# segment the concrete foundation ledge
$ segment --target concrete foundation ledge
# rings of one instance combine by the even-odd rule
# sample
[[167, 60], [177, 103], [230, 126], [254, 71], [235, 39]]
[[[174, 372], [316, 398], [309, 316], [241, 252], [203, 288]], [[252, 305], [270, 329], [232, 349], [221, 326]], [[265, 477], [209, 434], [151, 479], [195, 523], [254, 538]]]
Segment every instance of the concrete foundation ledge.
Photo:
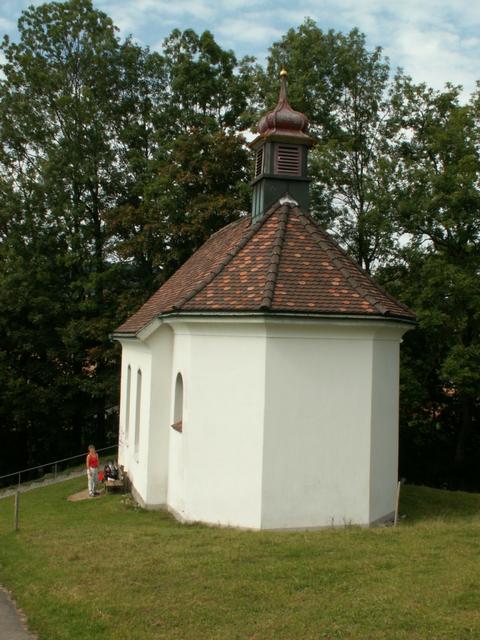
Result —
[[395, 512], [393, 511], [369, 523], [357, 523], [348, 521], [340, 522], [333, 522], [329, 524], [320, 525], [298, 526], [274, 526], [262, 525], [258, 527], [224, 524], [217, 522], [204, 521], [200, 519], [193, 520], [186, 517], [173, 507], [165, 503], [157, 504], [149, 504], [145, 502], [143, 498], [130, 481], [129, 486], [132, 497], [141, 508], [148, 510], [167, 510], [180, 524], [200, 524], [211, 527], [226, 528], [230, 528], [245, 531], [285, 531], [289, 532], [302, 531], [310, 531], [330, 529], [339, 529], [353, 527], [367, 528], [381, 526], [386, 524], [393, 523]]
[[330, 529], [340, 529], [352, 527], [367, 528], [381, 526], [388, 523], [393, 523], [394, 519], [394, 511], [379, 518], [374, 521], [361, 523], [348, 520], [340, 521], [337, 522], [334, 520], [328, 524], [319, 525], [295, 526], [262, 526], [260, 530], [269, 531], [310, 531]]
[[389, 523], [393, 524], [395, 516], [395, 511], [393, 511], [371, 522], [369, 526], [373, 527], [378, 526]]
[[233, 529], [241, 531], [261, 531], [260, 527], [253, 527], [229, 524], [223, 524], [219, 522], [214, 522], [198, 519], [189, 519], [185, 517], [181, 514], [174, 508], [167, 504], [165, 509], [174, 516], [176, 520], [183, 524], [197, 524], [208, 527], [215, 528], [229, 529]]
[[[179, 522], [183, 524], [193, 524], [194, 521], [186, 519], [182, 514], [172, 507], [166, 503], [165, 507], [168, 512], [175, 517], [175, 519]], [[200, 523], [203, 524], [208, 524], [206, 523]]]
[[141, 495], [132, 483], [129, 478], [128, 488], [134, 501], [143, 509], [148, 510], [161, 510], [166, 508], [166, 503], [154, 504], [146, 503]]

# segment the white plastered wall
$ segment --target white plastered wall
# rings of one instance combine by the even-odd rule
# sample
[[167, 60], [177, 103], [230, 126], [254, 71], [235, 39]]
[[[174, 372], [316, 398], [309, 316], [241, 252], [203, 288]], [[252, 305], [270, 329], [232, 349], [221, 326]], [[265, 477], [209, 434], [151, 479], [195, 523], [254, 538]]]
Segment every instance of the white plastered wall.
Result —
[[[160, 324], [143, 339], [123, 340], [120, 440], [120, 459], [127, 469], [137, 494], [148, 507], [165, 503], [184, 520], [256, 528], [291, 528], [370, 523], [392, 513], [397, 475], [398, 442], [398, 345], [407, 325], [362, 321], [230, 319], [192, 319], [170, 319], [170, 327]], [[142, 415], [139, 462], [133, 454], [135, 420], [136, 370], [142, 368]], [[183, 434], [172, 429], [175, 381], [181, 372], [184, 387]], [[129, 444], [123, 444], [126, 374], [128, 363], [132, 368]]]
[[181, 416], [174, 417], [176, 380], [179, 374], [182, 378], [183, 388], [183, 407], [181, 412], [183, 427], [183, 432], [179, 432], [169, 427], [169, 444], [168, 473], [169, 477], [167, 497], [167, 504], [179, 518], [188, 519], [188, 514], [186, 510], [186, 486], [185, 481], [188, 476], [185, 463], [186, 435], [190, 422], [189, 418], [190, 414], [191, 400], [189, 393], [192, 381], [191, 377], [190, 354], [190, 337], [187, 331], [180, 331], [180, 326], [176, 325], [174, 329], [174, 336], [172, 366], [169, 384], [170, 388], [171, 400], [169, 410], [169, 425]]
[[287, 528], [368, 524], [391, 513], [393, 509], [397, 474], [398, 436], [398, 346], [406, 325], [383, 328], [377, 323], [320, 321], [314, 324], [278, 322], [269, 324], [267, 347], [267, 375], [263, 475], [262, 528]]
[[183, 434], [171, 430], [169, 505], [186, 520], [200, 520], [208, 523], [259, 528], [261, 508], [262, 426], [263, 422], [265, 367], [265, 330], [262, 323], [191, 321], [187, 322], [172, 322], [175, 334], [172, 380], [172, 389], [178, 372], [183, 376], [184, 390]]
[[405, 329], [386, 328], [376, 332], [373, 344], [372, 365], [372, 397], [370, 483], [370, 523], [390, 517], [395, 508], [396, 489], [398, 478], [398, 422], [399, 400], [399, 342]]
[[[130, 479], [142, 500], [146, 500], [148, 479], [148, 452], [150, 412], [151, 366], [151, 353], [149, 347], [136, 338], [121, 340], [122, 348], [122, 374], [120, 408], [119, 461], [128, 473]], [[136, 407], [138, 376], [138, 371], [141, 371], [141, 394], [138, 451], [135, 450]], [[126, 431], [127, 416], [126, 418], [127, 400], [126, 394], [127, 380], [127, 370], [130, 365], [131, 371], [129, 424], [128, 433]]]
[[[171, 393], [170, 385], [172, 364], [173, 332], [170, 327], [159, 323], [152, 332], [141, 338], [122, 339], [122, 361], [119, 440], [119, 463], [124, 465], [135, 490], [135, 494], [141, 502], [151, 507], [165, 505], [167, 499]], [[135, 434], [138, 369], [142, 372], [139, 443], [138, 452], [135, 452]], [[127, 366], [131, 366], [129, 426], [128, 434], [126, 433], [127, 391]]]
[[145, 501], [151, 507], [167, 504], [169, 452], [169, 440], [171, 436], [170, 422], [170, 414], [172, 402], [171, 387], [173, 347], [173, 332], [169, 326], [163, 324], [147, 338], [146, 342], [151, 352], [152, 361], [151, 372], [150, 409], [148, 431], [148, 450], [146, 455], [148, 468]]

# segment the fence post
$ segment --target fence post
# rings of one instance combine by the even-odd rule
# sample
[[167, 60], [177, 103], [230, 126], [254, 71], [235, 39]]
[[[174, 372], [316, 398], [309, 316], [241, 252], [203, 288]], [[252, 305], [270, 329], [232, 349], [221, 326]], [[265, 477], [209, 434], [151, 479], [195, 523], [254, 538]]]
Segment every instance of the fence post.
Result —
[[19, 508], [20, 496], [20, 492], [17, 488], [17, 490], [15, 494], [14, 513], [14, 531], [17, 531], [19, 527]]
[[400, 493], [402, 482], [403, 481], [399, 480], [397, 485], [396, 500], [395, 511], [394, 522], [394, 526], [396, 527], [398, 523], [399, 509]]
[[54, 468], [54, 479], [58, 478], [57, 477], [57, 463], [55, 463]]

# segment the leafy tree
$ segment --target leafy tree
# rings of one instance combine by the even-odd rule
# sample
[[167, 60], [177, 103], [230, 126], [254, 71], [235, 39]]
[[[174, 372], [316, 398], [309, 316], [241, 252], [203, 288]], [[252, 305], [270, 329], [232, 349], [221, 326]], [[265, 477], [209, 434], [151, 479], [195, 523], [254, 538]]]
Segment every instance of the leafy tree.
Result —
[[129, 40], [120, 42], [111, 19], [86, 0], [72, 0], [27, 8], [19, 20], [19, 42], [4, 40], [2, 48], [6, 60], [0, 90], [0, 125], [2, 132], [0, 151], [0, 327], [5, 338], [0, 355], [0, 379], [4, 392], [0, 401], [1, 428], [18, 453], [16, 462], [8, 455], [10, 466], [16, 467], [77, 450], [92, 439], [101, 444], [117, 430], [114, 410], [118, 395], [118, 349], [109, 339], [110, 332], [211, 233], [239, 214], [244, 205], [244, 192], [239, 184], [245, 177], [246, 152], [234, 125], [245, 104], [250, 61], [237, 62], [233, 53], [223, 51], [208, 32], [198, 37], [193, 31], [172, 33], [161, 53], [150, 52]]
[[[479, 435], [476, 431], [480, 396], [480, 285], [480, 202], [479, 179], [480, 174], [478, 96], [465, 106], [459, 103], [460, 88], [449, 86], [443, 91], [435, 91], [423, 85], [414, 85], [407, 77], [398, 80], [396, 99], [404, 137], [397, 151], [397, 223], [404, 234], [403, 266], [399, 266], [403, 273], [398, 282], [407, 301], [417, 310], [421, 330], [406, 340], [404, 374], [409, 390], [404, 399], [408, 407], [406, 420], [415, 422], [428, 408], [430, 427], [449, 434], [454, 442], [456, 468], [463, 480], [472, 480], [469, 474], [478, 464], [480, 449]], [[415, 397], [412, 393], [413, 380], [419, 381], [424, 393]]]
[[119, 63], [122, 52], [111, 21], [104, 13], [94, 10], [89, 0], [73, 0], [27, 8], [18, 22], [20, 41], [12, 44], [6, 37], [1, 48], [7, 61], [3, 66], [4, 79], [0, 88], [0, 124], [2, 131], [0, 171], [5, 191], [1, 252], [2, 268], [1, 318], [6, 339], [1, 376], [5, 384], [1, 408], [3, 429], [21, 434], [25, 462], [58, 454], [63, 449], [78, 449], [88, 437], [104, 443], [107, 433], [107, 408], [116, 403], [117, 373], [115, 350], [107, 337], [115, 318], [115, 290], [119, 279], [107, 259], [104, 214], [113, 204], [125, 180], [117, 160], [116, 135], [121, 116], [116, 104], [120, 81]]
[[311, 154], [312, 200], [312, 211], [368, 273], [375, 265], [386, 261], [397, 242], [391, 216], [392, 203], [391, 176], [394, 169], [393, 151], [398, 128], [390, 97], [389, 65], [378, 46], [372, 52], [367, 49], [364, 35], [355, 29], [346, 35], [332, 31], [324, 32], [309, 18], [297, 29], [290, 29], [284, 37], [272, 46], [266, 74], [259, 79], [271, 105], [274, 99], [271, 87], [283, 65], [288, 69], [290, 101], [295, 108], [304, 111], [311, 121], [311, 131], [318, 141]]
[[[477, 432], [479, 387], [478, 331], [479, 217], [478, 95], [466, 107], [459, 103], [459, 89], [450, 85], [438, 93], [423, 85], [416, 86], [400, 72], [391, 81], [388, 63], [380, 49], [367, 50], [364, 37], [356, 29], [346, 35], [332, 31], [324, 32], [310, 19], [273, 45], [266, 73], [260, 73], [260, 85], [268, 97], [268, 107], [274, 102], [279, 71], [284, 65], [289, 73], [289, 94], [292, 105], [308, 114], [318, 143], [311, 154], [312, 207], [315, 214], [366, 271], [375, 271], [389, 289], [418, 312], [420, 329], [407, 335], [403, 352], [402, 385], [402, 467], [410, 477], [436, 482], [472, 481], [471, 468], [478, 463], [480, 437]], [[453, 458], [456, 462], [456, 477], [448, 472]]]
[[[108, 335], [212, 233], [249, 209], [248, 158], [242, 131], [277, 101], [279, 68], [288, 68], [290, 102], [309, 116], [317, 143], [311, 155], [313, 212], [367, 271], [375, 271], [389, 289], [418, 311], [420, 329], [407, 335], [403, 351], [402, 396], [402, 465], [418, 479], [441, 483], [452, 458], [467, 481], [480, 453], [479, 414], [480, 231], [479, 150], [480, 96], [461, 106], [457, 87], [434, 91], [398, 73], [393, 81], [381, 49], [367, 50], [364, 36], [355, 29], [348, 34], [323, 31], [310, 19], [272, 45], [266, 71], [220, 47], [211, 33], [174, 30], [157, 53], [128, 40], [120, 41], [112, 21], [88, 0], [71, 0], [28, 8], [19, 19], [19, 42], [3, 40], [5, 61], [0, 88], [0, 369], [0, 433], [6, 446], [0, 452], [0, 464], [15, 467], [72, 451], [94, 438], [99, 444], [116, 431], [115, 408], [118, 392], [118, 352]], [[434, 463], [421, 475], [426, 465], [417, 452], [435, 452]]]
[[109, 214], [108, 218], [114, 249], [123, 260], [132, 260], [142, 267], [141, 286], [144, 296], [150, 293], [200, 246], [209, 235], [237, 217], [248, 208], [248, 192], [246, 188], [248, 157], [240, 130], [242, 123], [241, 115], [246, 109], [249, 89], [253, 81], [253, 62], [248, 57], [238, 62], [232, 51], [223, 51], [208, 31], [200, 35], [191, 30], [174, 30], [166, 40], [156, 63], [155, 84], [161, 76], [160, 99], [149, 98], [157, 115], [150, 122], [148, 152], [139, 163], [143, 176], [138, 176], [126, 200]]

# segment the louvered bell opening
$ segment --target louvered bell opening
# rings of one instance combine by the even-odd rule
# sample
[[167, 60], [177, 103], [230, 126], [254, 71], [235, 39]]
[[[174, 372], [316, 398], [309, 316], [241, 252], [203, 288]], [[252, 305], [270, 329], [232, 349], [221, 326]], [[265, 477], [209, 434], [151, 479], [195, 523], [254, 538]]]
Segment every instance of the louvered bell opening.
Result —
[[275, 173], [280, 174], [284, 174], [297, 176], [301, 176], [301, 155], [299, 146], [287, 145], [278, 144], [276, 148], [275, 157]]
[[257, 177], [261, 174], [263, 170], [264, 148], [265, 147], [262, 147], [257, 150], [255, 161], [255, 177]]

